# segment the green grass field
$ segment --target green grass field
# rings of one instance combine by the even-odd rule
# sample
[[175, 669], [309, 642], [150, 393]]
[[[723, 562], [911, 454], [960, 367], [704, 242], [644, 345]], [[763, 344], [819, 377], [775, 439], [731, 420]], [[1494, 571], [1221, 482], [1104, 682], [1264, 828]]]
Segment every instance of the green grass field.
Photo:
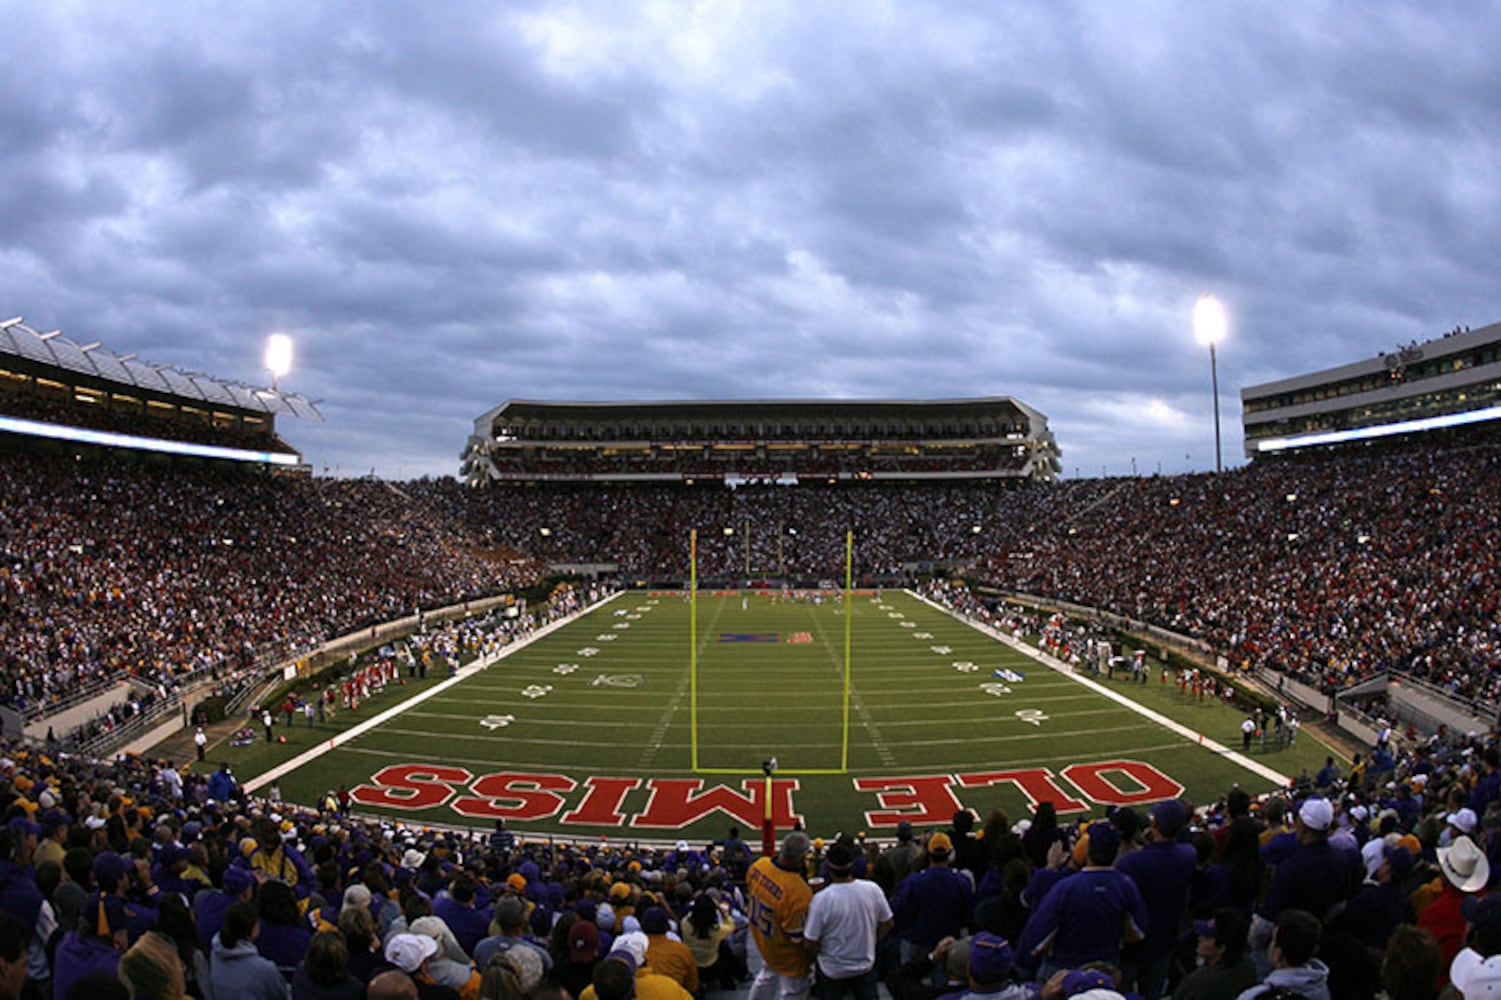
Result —
[[[1153, 674], [1147, 685], [1101, 680], [1098, 685], [1188, 727], [1186, 736], [1040, 663], [906, 593], [853, 596], [850, 691], [846, 729], [844, 606], [774, 600], [769, 595], [701, 596], [697, 605], [697, 671], [690, 670], [690, 606], [681, 596], [626, 593], [451, 686], [432, 681], [387, 692], [377, 703], [312, 730], [290, 726], [287, 745], [215, 751], [245, 776], [311, 748], [410, 695], [437, 693], [278, 778], [284, 799], [308, 803], [341, 783], [355, 790], [359, 811], [401, 817], [410, 822], [489, 828], [499, 815], [514, 829], [626, 840], [717, 837], [731, 823], [753, 828], [764, 811], [762, 762], [775, 754], [780, 764], [772, 797], [781, 825], [798, 815], [815, 835], [860, 828], [877, 835], [905, 816], [920, 826], [947, 822], [957, 804], [986, 812], [1000, 804], [1016, 819], [1030, 808], [1027, 791], [1097, 813], [1110, 801], [1144, 803], [1181, 788], [1196, 801], [1212, 800], [1236, 783], [1256, 792], [1274, 787], [1274, 780], [1200, 744], [1198, 734], [1240, 750], [1240, 714], [1225, 705], [1199, 703]], [[1297, 747], [1254, 752], [1256, 763], [1290, 776], [1321, 765], [1326, 750], [1305, 734]]]

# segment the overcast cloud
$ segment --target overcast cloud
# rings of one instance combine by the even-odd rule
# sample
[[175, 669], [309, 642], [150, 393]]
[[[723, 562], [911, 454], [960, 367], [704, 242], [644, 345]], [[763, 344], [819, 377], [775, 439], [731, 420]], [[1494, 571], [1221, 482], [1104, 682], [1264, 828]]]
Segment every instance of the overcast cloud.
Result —
[[957, 2], [363, 3], [0, 3], [8, 51], [0, 69], [0, 313], [149, 360], [259, 383], [265, 336], [279, 330], [295, 337], [298, 365], [282, 385], [320, 402], [327, 423], [286, 420], [281, 429], [316, 468], [400, 478], [453, 474], [475, 416], [510, 397], [565, 400], [1015, 396], [1047, 414], [1069, 476], [1213, 468], [1209, 357], [1192, 339], [1191, 305], [1206, 290], [1227, 302], [1232, 331], [1218, 352], [1226, 457], [1241, 461], [1238, 389], [1501, 317], [1501, 11], [1472, 3]]

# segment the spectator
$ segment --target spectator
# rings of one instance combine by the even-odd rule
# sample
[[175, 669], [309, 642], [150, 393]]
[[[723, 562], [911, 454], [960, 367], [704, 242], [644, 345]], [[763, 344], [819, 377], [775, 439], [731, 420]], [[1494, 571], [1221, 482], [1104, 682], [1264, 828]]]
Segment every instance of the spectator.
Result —
[[1126, 980], [1147, 1000], [1159, 1000], [1167, 980], [1173, 952], [1189, 897], [1190, 885], [1198, 868], [1197, 855], [1193, 847], [1178, 840], [1188, 821], [1189, 811], [1178, 799], [1167, 799], [1153, 806], [1145, 847], [1119, 858], [1115, 869], [1133, 879], [1146, 905], [1148, 922], [1144, 939], [1127, 949]]
[[[727, 907], [716, 900], [717, 890], [708, 890], [697, 895], [681, 932], [682, 939], [694, 956], [701, 985], [717, 983], [720, 990], [733, 990], [739, 986], [739, 964], [729, 946], [729, 937], [736, 931], [736, 924]], [[587, 932], [581, 932], [581, 936], [588, 937]]]
[[1249, 988], [1240, 994], [1238, 1000], [1249, 1000], [1275, 993], [1279, 989], [1309, 1000], [1330, 1000], [1328, 984], [1329, 969], [1315, 956], [1321, 936], [1321, 925], [1316, 917], [1304, 911], [1288, 908], [1280, 912], [1268, 951], [1273, 967], [1271, 973], [1258, 985]]
[[646, 964], [655, 972], [673, 979], [679, 983], [690, 993], [697, 993], [699, 989], [698, 966], [691, 951], [682, 941], [669, 937], [670, 923], [667, 909], [659, 905], [653, 905], [644, 910], [640, 917], [641, 932], [647, 936]]
[[420, 934], [401, 933], [393, 936], [384, 949], [385, 959], [412, 979], [421, 1000], [458, 1000], [458, 993], [453, 988], [438, 984], [432, 977], [427, 964], [438, 953], [438, 944], [432, 937]]
[[1202, 963], [1182, 979], [1172, 993], [1173, 1000], [1216, 1000], [1227, 997], [1236, 997], [1257, 983], [1256, 973], [1246, 949], [1249, 924], [1243, 913], [1232, 907], [1224, 907], [1214, 912], [1212, 919], [1196, 921], [1193, 928], [1197, 939], [1195, 957]]
[[91, 973], [102, 973], [112, 977], [116, 975], [121, 955], [128, 945], [126, 908], [122, 897], [111, 894], [95, 894], [77, 928], [65, 933], [58, 944], [53, 961], [52, 989], [55, 998], [66, 997], [75, 981]]
[[1467, 899], [1483, 893], [1491, 875], [1487, 857], [1468, 836], [1461, 835], [1452, 842], [1451, 846], [1439, 848], [1437, 852], [1443, 879], [1439, 895], [1419, 911], [1417, 925], [1433, 934], [1440, 947], [1442, 968], [1447, 969], [1463, 946], [1467, 922], [1462, 909]]
[[831, 880], [811, 901], [804, 933], [805, 943], [816, 957], [817, 993], [819, 1000], [841, 1000], [847, 992], [859, 1000], [875, 1000], [878, 990], [876, 959], [877, 944], [891, 929], [894, 923], [892, 910], [884, 894], [875, 882], [853, 879], [855, 852], [852, 844], [840, 838], [829, 849], [826, 862]]
[[751, 985], [749, 1000], [805, 1000], [812, 991], [812, 959], [803, 946], [804, 928], [812, 893], [804, 880], [804, 863], [812, 843], [805, 832], [795, 831], [786, 835], [776, 858], [761, 857], [750, 868], [746, 878], [746, 889], [750, 904], [750, 928], [763, 963]]
[[350, 976], [348, 967], [349, 951], [342, 935], [333, 931], [320, 931], [310, 939], [304, 960], [297, 967], [291, 986], [292, 1000], [362, 1000], [366, 985]]
[[233, 997], [245, 1000], [284, 1000], [291, 995], [287, 983], [273, 962], [258, 953], [255, 942], [259, 932], [259, 919], [254, 904], [247, 902], [236, 902], [226, 912], [223, 926], [213, 940], [210, 967], [211, 990], [214, 997]]
[[259, 927], [256, 943], [258, 953], [274, 963], [288, 979], [305, 956], [312, 934], [299, 914], [297, 897], [293, 888], [280, 882], [270, 881], [261, 886], [258, 903]]
[[146, 932], [122, 956], [118, 965], [118, 976], [129, 986], [134, 997], [152, 1000], [184, 1000], [187, 995], [184, 970], [172, 941], [156, 932]]
[[29, 931], [22, 923], [7, 913], [0, 912], [0, 1000], [20, 1000], [27, 975], [27, 957]]
[[1088, 829], [1088, 863], [1084, 869], [1056, 884], [1042, 901], [1022, 938], [1022, 945], [1032, 954], [1043, 958], [1038, 978], [1044, 982], [1059, 970], [1079, 967], [1091, 962], [1106, 962], [1118, 966], [1123, 940], [1140, 941], [1149, 927], [1148, 911], [1135, 882], [1112, 867], [1122, 839], [1116, 827], [1108, 822], [1095, 822]]
[[902, 945], [901, 958], [904, 963], [920, 954], [931, 951], [943, 937], [961, 937], [973, 910], [974, 890], [969, 875], [951, 869], [952, 843], [947, 833], [937, 832], [930, 835], [925, 848], [929, 866], [907, 876], [898, 887], [891, 908]]

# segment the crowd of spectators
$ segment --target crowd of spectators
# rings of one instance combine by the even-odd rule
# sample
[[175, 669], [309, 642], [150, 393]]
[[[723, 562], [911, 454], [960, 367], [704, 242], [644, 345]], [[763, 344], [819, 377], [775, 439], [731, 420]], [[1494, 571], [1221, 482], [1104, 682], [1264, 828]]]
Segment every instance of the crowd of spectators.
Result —
[[976, 481], [775, 485], [542, 483], [473, 489], [446, 478], [391, 484], [373, 480], [281, 479], [213, 471], [8, 456], [0, 464], [0, 660], [7, 701], [35, 704], [124, 669], [158, 682], [198, 669], [230, 669], [422, 606], [496, 593], [535, 579], [546, 564], [614, 565], [621, 580], [679, 583], [689, 576], [689, 532], [697, 530], [700, 580], [844, 580], [846, 534], [853, 531], [856, 582], [898, 582], [953, 569], [1000, 589], [1091, 606], [1202, 640], [1237, 667], [1278, 669], [1332, 691], [1389, 669], [1419, 676], [1462, 698], [1493, 704], [1501, 694], [1501, 571], [1492, 541], [1501, 529], [1501, 440], [1491, 431], [1260, 462], [1224, 474], [1134, 477], [1023, 485]]
[[17, 706], [53, 703], [73, 691], [129, 673], [169, 688], [188, 672], [228, 674], [267, 657], [430, 607], [507, 591], [536, 577], [532, 565], [484, 550], [460, 527], [380, 481], [286, 478], [212, 469], [66, 460], [44, 455], [8, 453], [0, 463], [0, 680], [5, 701]]
[[1050, 801], [1024, 815], [956, 813], [949, 827], [919, 831], [904, 823], [878, 837], [812, 829], [789, 832], [775, 858], [756, 858], [735, 830], [710, 843], [568, 842], [516, 833], [432, 830], [349, 815], [345, 795], [311, 809], [243, 796], [226, 764], [210, 775], [176, 769], [168, 761], [130, 756], [107, 762], [49, 756], [17, 743], [0, 749], [0, 995], [64, 999], [95, 996], [117, 978], [134, 997], [390, 998], [536, 1000], [675, 997], [740, 987], [755, 970], [750, 996], [870, 996], [880, 980], [897, 1000], [968, 994], [1006, 1000], [1039, 997], [1250, 997], [1270, 985], [1316, 1000], [1433, 998], [1451, 975], [1461, 996], [1501, 978], [1501, 895], [1485, 897], [1501, 878], [1501, 757], [1493, 741], [1432, 739], [1400, 751], [1384, 742], [1343, 770], [1329, 761], [1304, 790], [1253, 798], [1236, 787], [1212, 804], [1172, 800], [1080, 818], [1059, 817]]

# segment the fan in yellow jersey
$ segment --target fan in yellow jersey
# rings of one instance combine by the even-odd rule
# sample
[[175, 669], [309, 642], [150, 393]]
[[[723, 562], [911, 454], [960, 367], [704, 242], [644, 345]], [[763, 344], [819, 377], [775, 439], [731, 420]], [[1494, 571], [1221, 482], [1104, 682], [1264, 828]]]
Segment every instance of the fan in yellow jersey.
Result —
[[748, 871], [746, 881], [750, 927], [763, 964], [750, 988], [748, 1000], [805, 1000], [810, 994], [813, 978], [811, 972], [812, 958], [803, 945], [803, 929], [813, 892], [804, 879], [804, 861], [810, 847], [808, 835], [795, 830], [784, 839], [780, 853], [774, 858], [760, 858]]

